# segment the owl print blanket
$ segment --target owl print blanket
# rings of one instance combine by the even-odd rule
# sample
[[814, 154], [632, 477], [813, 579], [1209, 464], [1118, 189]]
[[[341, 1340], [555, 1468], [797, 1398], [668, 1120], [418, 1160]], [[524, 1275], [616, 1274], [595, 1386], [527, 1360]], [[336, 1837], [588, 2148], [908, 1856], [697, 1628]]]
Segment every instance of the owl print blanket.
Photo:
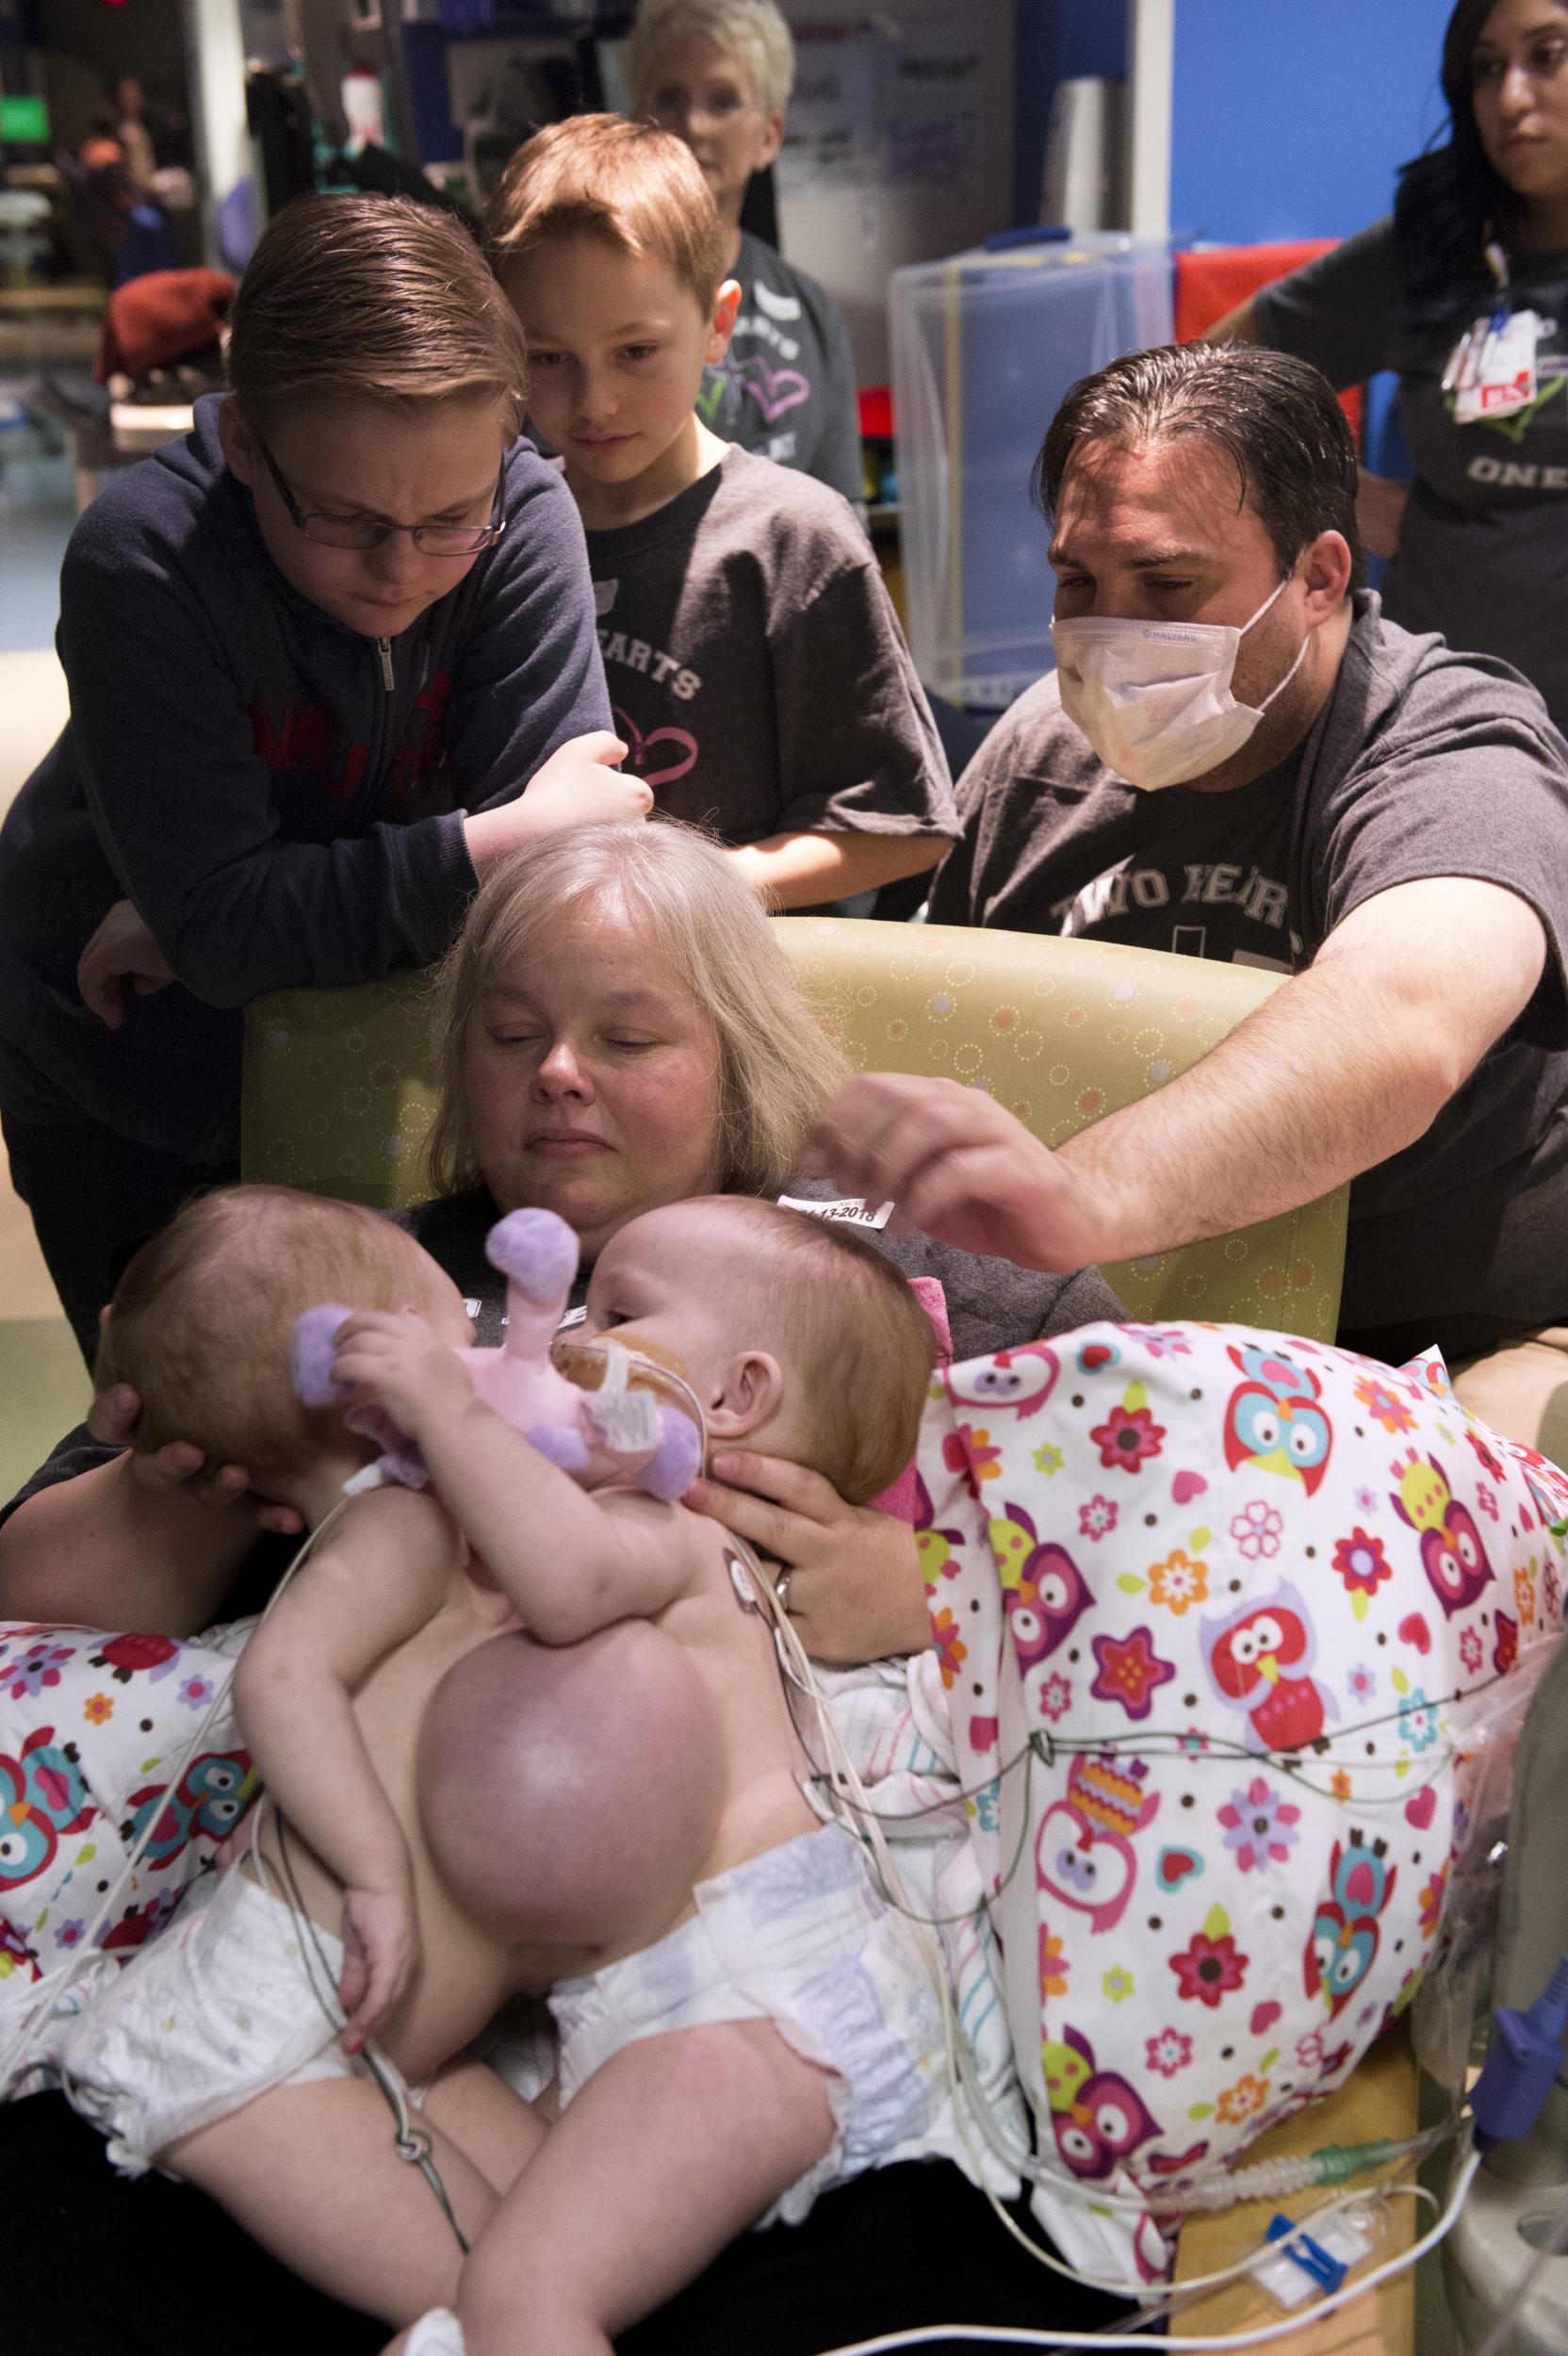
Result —
[[1165, 2272], [1168, 2244], [1137, 2200], [1231, 2163], [1262, 2130], [1341, 2082], [1383, 2025], [1413, 1996], [1439, 1936], [1452, 1863], [1465, 1838], [1466, 1715], [1560, 1627], [1568, 1480], [1543, 1458], [1481, 1428], [1454, 1399], [1436, 1356], [1397, 1371], [1344, 1350], [1247, 1328], [1105, 1324], [946, 1369], [936, 1377], [920, 1453], [919, 1547], [980, 1875], [1001, 1946], [1012, 2045], [1041, 2149], [1058, 2171], [1035, 2196], [1038, 2216], [1071, 2262], [1135, 2282]]

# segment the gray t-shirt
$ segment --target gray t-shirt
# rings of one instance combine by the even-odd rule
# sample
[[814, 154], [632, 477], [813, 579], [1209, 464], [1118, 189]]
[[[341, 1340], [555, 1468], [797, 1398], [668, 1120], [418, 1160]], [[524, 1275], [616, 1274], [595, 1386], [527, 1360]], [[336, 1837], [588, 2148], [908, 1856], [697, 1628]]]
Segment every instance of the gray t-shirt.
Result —
[[856, 376], [845, 321], [831, 299], [815, 280], [787, 265], [776, 250], [745, 231], [733, 275], [743, 289], [736, 327], [724, 361], [705, 370], [697, 412], [719, 436], [822, 481], [857, 504], [864, 499]]
[[1548, 939], [1547, 967], [1532, 1002], [1418, 1141], [1353, 1183], [1342, 1319], [1346, 1333], [1420, 1320], [1427, 1338], [1457, 1350], [1479, 1348], [1500, 1329], [1568, 1321], [1568, 752], [1531, 688], [1498, 663], [1461, 656], [1381, 620], [1377, 597], [1362, 594], [1334, 691], [1303, 744], [1277, 769], [1233, 793], [1137, 792], [1108, 772], [1060, 707], [1054, 672], [1030, 689], [1000, 722], [958, 783], [965, 836], [939, 871], [931, 900], [931, 920], [1075, 935], [1297, 972], [1360, 903], [1398, 883], [1448, 875], [1492, 881], [1516, 892], [1540, 916]]
[[1314, 362], [1338, 389], [1385, 368], [1398, 371], [1400, 417], [1417, 472], [1382, 590], [1388, 615], [1412, 631], [1439, 630], [1455, 649], [1500, 655], [1535, 681], [1560, 727], [1568, 727], [1568, 253], [1511, 255], [1510, 303], [1515, 310], [1534, 309], [1544, 324], [1537, 351], [1537, 397], [1534, 405], [1511, 417], [1457, 424], [1441, 379], [1458, 337], [1493, 304], [1478, 255], [1477, 282], [1457, 293], [1452, 315], [1426, 329], [1408, 325], [1396, 271], [1392, 221], [1384, 220], [1256, 295], [1254, 310], [1260, 342]]
[[628, 764], [652, 787], [661, 811], [713, 828], [726, 843], [742, 843], [793, 830], [955, 837], [958, 828], [945, 757], [874, 554], [843, 499], [821, 484], [736, 448], [715, 468], [641, 522], [586, 535], [614, 726], [630, 747]]

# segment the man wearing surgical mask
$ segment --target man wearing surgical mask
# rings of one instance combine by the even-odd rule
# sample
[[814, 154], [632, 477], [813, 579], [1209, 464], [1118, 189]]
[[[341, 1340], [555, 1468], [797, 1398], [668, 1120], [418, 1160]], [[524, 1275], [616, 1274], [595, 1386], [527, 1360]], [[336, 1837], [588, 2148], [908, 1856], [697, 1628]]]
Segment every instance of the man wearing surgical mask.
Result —
[[824, 1124], [821, 1161], [833, 1177], [950, 1242], [1050, 1270], [1152, 1252], [1270, 1218], [1353, 1180], [1340, 1338], [1390, 1360], [1436, 1341], [1466, 1373], [1456, 1387], [1494, 1424], [1568, 1455], [1568, 757], [1536, 691], [1504, 664], [1390, 626], [1360, 582], [1354, 444], [1326, 381], [1305, 362], [1254, 349], [1187, 346], [1128, 355], [1072, 388], [1046, 435], [1034, 487], [1054, 529], [1055, 670], [1012, 706], [958, 784], [965, 832], [937, 877], [931, 919], [1073, 935], [1276, 968], [1292, 978], [1195, 1068], [1050, 1153], [988, 1097], [951, 1083], [875, 1075], [852, 1083]]

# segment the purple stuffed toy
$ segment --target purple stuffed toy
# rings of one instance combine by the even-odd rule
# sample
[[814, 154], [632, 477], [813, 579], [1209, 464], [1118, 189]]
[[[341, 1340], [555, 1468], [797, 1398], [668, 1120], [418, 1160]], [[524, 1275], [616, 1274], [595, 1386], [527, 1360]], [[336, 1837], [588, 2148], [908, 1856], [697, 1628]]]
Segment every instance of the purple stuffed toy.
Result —
[[[458, 1350], [478, 1396], [522, 1433], [538, 1450], [589, 1489], [613, 1480], [667, 1501], [680, 1497], [701, 1471], [702, 1439], [696, 1421], [646, 1390], [628, 1388], [624, 1355], [611, 1350], [603, 1387], [592, 1393], [568, 1381], [551, 1363], [550, 1350], [578, 1269], [579, 1239], [565, 1221], [547, 1210], [512, 1212], [490, 1230], [485, 1255], [507, 1278], [508, 1331], [500, 1348]], [[335, 1302], [312, 1308], [297, 1320], [290, 1345], [294, 1394], [308, 1407], [341, 1406], [348, 1394], [332, 1378], [337, 1333], [353, 1310]], [[378, 1442], [384, 1453], [348, 1486], [366, 1487], [391, 1481], [422, 1488], [429, 1479], [420, 1452], [378, 1408], [350, 1408], [346, 1424]]]

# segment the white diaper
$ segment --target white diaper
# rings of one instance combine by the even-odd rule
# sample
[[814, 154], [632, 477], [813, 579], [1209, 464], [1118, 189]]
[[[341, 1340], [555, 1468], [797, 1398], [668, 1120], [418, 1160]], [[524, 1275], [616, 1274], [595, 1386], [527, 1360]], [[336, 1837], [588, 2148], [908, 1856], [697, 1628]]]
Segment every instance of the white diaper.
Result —
[[[44, 2033], [48, 2066], [74, 2108], [109, 2139], [109, 2157], [122, 2174], [141, 2175], [168, 2145], [227, 2116], [274, 2086], [365, 2074], [364, 2063], [343, 2053], [335, 1988], [341, 1967], [341, 1942], [316, 1925], [301, 1930], [288, 1909], [237, 1870], [208, 1873], [188, 1891], [172, 1923], [112, 1976], [105, 1972], [74, 1988]], [[308, 1970], [303, 1947], [314, 1929]]]
[[547, 1999], [561, 2036], [559, 2084], [562, 2106], [622, 2047], [644, 2038], [715, 2021], [770, 2020], [795, 2051], [832, 2073], [829, 2088], [838, 2132], [830, 2151], [786, 2193], [759, 2223], [799, 2222], [821, 2192], [869, 2168], [912, 2158], [962, 2157], [946, 2066], [940, 2006], [910, 1926], [875, 1888], [862, 1850], [841, 1828], [825, 1825], [695, 1887], [696, 1917], [657, 1943], [588, 1977], [559, 1983]]
[[449, 2309], [437, 2309], [429, 2312], [411, 2328], [406, 2343], [405, 2356], [466, 2356], [464, 2336], [458, 2317]]

